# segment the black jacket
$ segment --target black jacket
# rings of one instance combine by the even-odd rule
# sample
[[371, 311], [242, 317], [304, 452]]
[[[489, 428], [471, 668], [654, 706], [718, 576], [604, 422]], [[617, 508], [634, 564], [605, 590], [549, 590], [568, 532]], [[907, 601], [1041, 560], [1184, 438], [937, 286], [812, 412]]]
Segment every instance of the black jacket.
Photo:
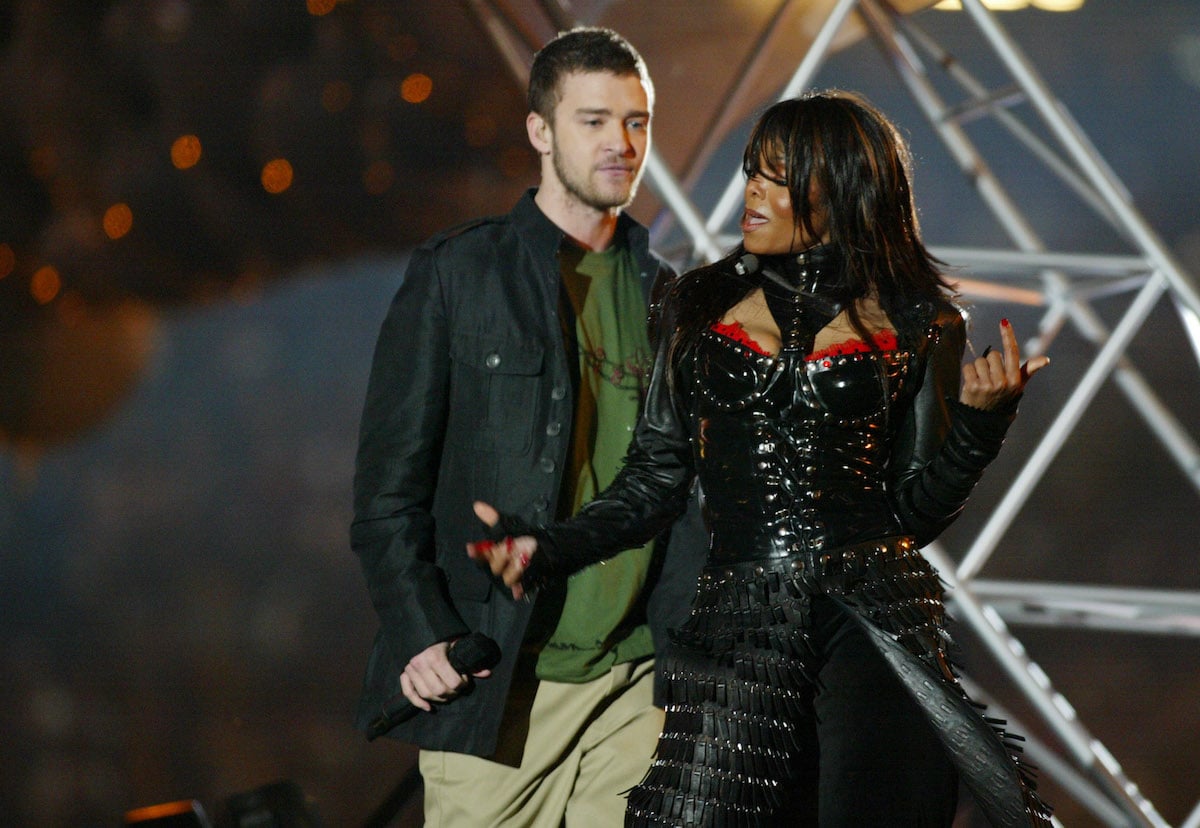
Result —
[[[475, 221], [429, 240], [414, 251], [377, 342], [362, 418], [354, 484], [354, 519], [350, 536], [381, 624], [370, 659], [356, 724], [363, 729], [399, 689], [398, 675], [410, 658], [432, 644], [476, 630], [497, 640], [503, 657], [490, 678], [477, 682], [474, 692], [395, 728], [389, 735], [424, 747], [486, 756], [493, 753], [515, 663], [533, 605], [515, 601], [466, 555], [465, 544], [482, 536], [482, 524], [473, 516], [472, 501], [482, 500], [532, 523], [553, 519], [567, 463], [574, 402], [572, 365], [559, 316], [561, 230], [542, 214], [529, 191], [508, 215]], [[656, 643], [665, 642], [665, 630], [685, 618], [704, 550], [699, 518], [691, 517], [661, 554], [647, 609]], [[617, 232], [633, 250], [647, 297], [656, 281], [674, 276], [668, 267], [649, 252], [646, 229], [622, 215]]]

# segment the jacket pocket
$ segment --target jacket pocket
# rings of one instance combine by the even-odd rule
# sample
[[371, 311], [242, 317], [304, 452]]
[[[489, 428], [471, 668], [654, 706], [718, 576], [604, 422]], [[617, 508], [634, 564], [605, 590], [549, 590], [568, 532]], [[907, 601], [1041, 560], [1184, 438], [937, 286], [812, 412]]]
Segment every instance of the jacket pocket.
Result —
[[483, 406], [476, 424], [474, 446], [479, 451], [524, 454], [530, 450], [535, 428], [541, 417], [545, 346], [536, 339], [481, 335], [465, 335], [459, 337], [450, 350], [458, 369], [455, 373], [456, 387], [451, 390], [452, 406], [461, 398], [468, 408]]

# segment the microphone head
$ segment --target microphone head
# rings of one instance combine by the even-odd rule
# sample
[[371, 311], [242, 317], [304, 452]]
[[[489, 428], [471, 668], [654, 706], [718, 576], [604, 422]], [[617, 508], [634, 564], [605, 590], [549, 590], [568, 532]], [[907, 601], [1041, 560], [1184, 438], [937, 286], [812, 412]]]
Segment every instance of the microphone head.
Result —
[[752, 253], [744, 253], [734, 264], [735, 272], [739, 275], [744, 276], [749, 275], [757, 271], [759, 267], [759, 261], [756, 255]]
[[455, 642], [449, 649], [447, 657], [452, 667], [460, 673], [472, 673], [494, 667], [501, 658], [500, 648], [494, 640], [479, 632], [472, 632]]

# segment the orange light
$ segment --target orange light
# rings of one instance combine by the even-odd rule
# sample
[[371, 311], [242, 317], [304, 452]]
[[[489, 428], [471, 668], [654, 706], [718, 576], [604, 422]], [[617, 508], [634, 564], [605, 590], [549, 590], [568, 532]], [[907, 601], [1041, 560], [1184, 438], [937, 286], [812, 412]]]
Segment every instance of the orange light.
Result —
[[116, 240], [126, 235], [132, 229], [133, 217], [130, 207], [124, 203], [115, 203], [106, 210], [103, 219], [103, 229], [110, 239]]
[[15, 268], [16, 257], [14, 252], [10, 245], [4, 243], [0, 243], [0, 280], [11, 274]]
[[422, 73], [413, 73], [403, 80], [400, 87], [401, 97], [407, 102], [415, 104], [424, 102], [430, 96], [433, 86], [432, 78]]
[[262, 185], [267, 192], [274, 194], [278, 194], [287, 190], [293, 184], [294, 172], [292, 166], [286, 159], [280, 158], [268, 162], [262, 169], [261, 180]]
[[203, 815], [203, 808], [195, 800], [182, 800], [138, 808], [125, 812], [123, 821], [126, 825], [192, 813]]
[[334, 10], [338, 0], [307, 0], [307, 9], [310, 14], [314, 16], [323, 16]]
[[179, 170], [187, 169], [197, 164], [200, 159], [202, 151], [202, 146], [199, 138], [194, 135], [188, 134], [181, 136], [174, 141], [171, 148], [171, 159], [174, 166]]
[[61, 277], [56, 268], [51, 265], [47, 265], [38, 269], [33, 275], [30, 285], [30, 291], [35, 301], [44, 305], [50, 303], [59, 293], [62, 287]]

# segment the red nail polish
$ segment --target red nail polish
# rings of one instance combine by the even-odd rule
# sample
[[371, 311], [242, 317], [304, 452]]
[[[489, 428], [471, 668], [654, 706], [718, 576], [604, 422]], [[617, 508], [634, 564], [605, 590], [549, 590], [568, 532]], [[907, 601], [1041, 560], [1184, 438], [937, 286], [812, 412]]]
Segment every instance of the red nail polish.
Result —
[[1010, 327], [1011, 325], [1010, 321], [1006, 318], [1001, 319], [1001, 324], [1005, 327]]
[[530, 555], [523, 553], [518, 558], [520, 564], [522, 568], [527, 568], [530, 562]]

